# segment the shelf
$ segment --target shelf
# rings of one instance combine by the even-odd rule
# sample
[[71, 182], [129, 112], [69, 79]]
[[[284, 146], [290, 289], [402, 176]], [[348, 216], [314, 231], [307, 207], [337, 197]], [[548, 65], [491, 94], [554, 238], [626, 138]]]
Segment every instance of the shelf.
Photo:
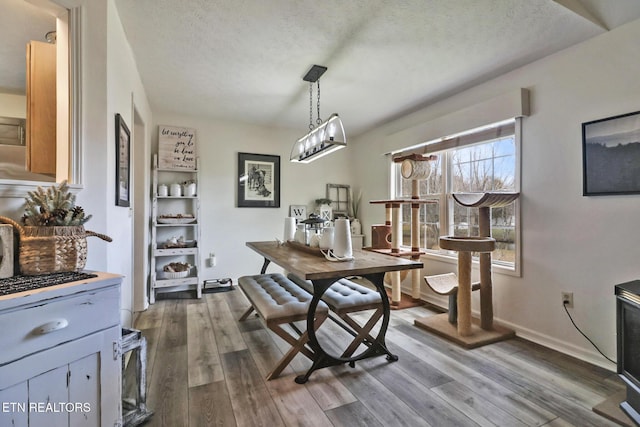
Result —
[[156, 288], [168, 287], [186, 285], [199, 285], [199, 279], [196, 275], [195, 276], [177, 279], [156, 279], [154, 286]]
[[400, 252], [394, 252], [390, 249], [375, 249], [368, 247], [362, 249], [366, 250], [392, 256], [399, 257], [413, 257], [422, 255], [427, 253], [423, 251], [411, 251], [410, 249], [402, 248], [401, 247]]
[[178, 169], [160, 168], [155, 169], [159, 172], [173, 172], [192, 173], [197, 173], [198, 171], [198, 169]]
[[168, 256], [191, 255], [195, 255], [199, 252], [197, 247], [192, 247], [190, 248], [170, 248], [158, 249], [158, 248], [154, 250], [154, 256]]
[[439, 202], [437, 200], [427, 199], [412, 199], [403, 199], [381, 200], [372, 200], [368, 202], [371, 204], [434, 204]]
[[[152, 190], [150, 196], [152, 202], [151, 225], [151, 237], [150, 248], [152, 254], [150, 264], [150, 294], [149, 303], [154, 304], [156, 292], [176, 292], [184, 290], [195, 290], [197, 298], [202, 298], [202, 281], [200, 270], [201, 257], [200, 248], [200, 201], [199, 194], [184, 196], [158, 195], [157, 188], [162, 183], [189, 180], [193, 179], [198, 187], [200, 183], [199, 167], [194, 169], [174, 168], [158, 168], [158, 154], [154, 155], [152, 174]], [[193, 267], [188, 277], [172, 279], [166, 278], [161, 270], [162, 265], [173, 262], [184, 261], [185, 257]], [[169, 242], [166, 237], [173, 235], [184, 235], [186, 245], [176, 245], [176, 247], [165, 247]], [[191, 215], [187, 219], [183, 215]], [[199, 159], [195, 159], [198, 166]], [[181, 214], [181, 218], [175, 217]], [[184, 174], [179, 176], [175, 174]]]
[[158, 199], [180, 200], [183, 199], [198, 199], [198, 196], [161, 196], [155, 195], [154, 197]]

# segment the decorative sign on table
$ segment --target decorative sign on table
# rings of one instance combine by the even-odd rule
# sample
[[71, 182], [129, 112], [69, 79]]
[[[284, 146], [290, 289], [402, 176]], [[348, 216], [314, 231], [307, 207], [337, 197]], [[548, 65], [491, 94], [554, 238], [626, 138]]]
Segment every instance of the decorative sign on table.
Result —
[[196, 147], [195, 130], [188, 128], [159, 125], [159, 146], [158, 167], [161, 169], [196, 169]]

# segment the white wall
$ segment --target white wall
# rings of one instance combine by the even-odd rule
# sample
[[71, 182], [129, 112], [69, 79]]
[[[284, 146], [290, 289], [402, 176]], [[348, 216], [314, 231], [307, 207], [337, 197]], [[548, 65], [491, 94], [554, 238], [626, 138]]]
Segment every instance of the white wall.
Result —
[[[353, 176], [349, 161], [349, 147], [309, 164], [295, 164], [288, 162], [292, 145], [306, 130], [303, 121], [299, 131], [269, 128], [237, 122], [219, 121], [206, 118], [180, 116], [175, 114], [154, 112], [153, 141], [152, 153], [157, 153], [157, 125], [167, 125], [192, 128], [196, 130], [197, 148], [200, 159], [201, 179], [198, 190], [201, 196], [201, 251], [203, 258], [201, 268], [203, 279], [231, 277], [234, 281], [242, 275], [259, 273], [263, 259], [244, 245], [248, 241], [274, 241], [276, 237], [282, 238], [284, 227], [284, 218], [289, 215], [289, 205], [307, 205], [308, 214], [314, 209], [314, 199], [324, 197], [327, 183], [342, 184], [352, 184]], [[281, 208], [236, 208], [237, 152], [276, 155], [281, 156]], [[203, 259], [211, 252], [216, 253], [217, 267], [207, 269]]]
[[[88, 250], [87, 269], [111, 272], [124, 275], [122, 293], [122, 318], [124, 326], [130, 324], [132, 309], [131, 257], [132, 231], [129, 209], [115, 207], [115, 112], [121, 113], [129, 125], [133, 124], [132, 98], [145, 121], [151, 123], [151, 112], [129, 47], [112, 0], [86, 0], [82, 2], [82, 123], [83, 187], [77, 196], [77, 204], [94, 216], [86, 225], [87, 229], [106, 234], [113, 238], [113, 243], [106, 243], [94, 237], [88, 238]], [[20, 197], [0, 197], [0, 214], [17, 219], [22, 215], [24, 198]], [[135, 159], [134, 167], [147, 167], [144, 159]], [[143, 143], [149, 144], [150, 136]], [[132, 184], [144, 186], [144, 182]]]
[[26, 118], [26, 95], [18, 95], [12, 94], [0, 93], [0, 117]]
[[[620, 28], [461, 93], [368, 133], [357, 139], [354, 152], [358, 184], [364, 188], [364, 199], [388, 197], [388, 162], [382, 155], [385, 142], [391, 134], [521, 87], [529, 89], [531, 96], [531, 116], [523, 119], [521, 200], [522, 212], [522, 278], [494, 273], [494, 311], [497, 321], [515, 329], [518, 335], [612, 369], [614, 365], [602, 358], [572, 326], [561, 305], [560, 290], [573, 292], [575, 307], [571, 311], [578, 325], [606, 354], [615, 359], [615, 307], [614, 284], [639, 278], [637, 243], [640, 237], [637, 219], [640, 206], [640, 196], [582, 197], [582, 178], [581, 123], [601, 118], [640, 110], [640, 44], [640, 20]], [[384, 209], [364, 204], [362, 217], [368, 232], [371, 224], [384, 222]], [[424, 257], [426, 275], [456, 270], [456, 264]], [[422, 285], [424, 298], [444, 306], [445, 302]], [[474, 295], [474, 310], [479, 308], [478, 296]], [[407, 141], [408, 146], [420, 141]]]
[[[107, 11], [108, 32], [107, 51], [107, 151], [106, 162], [109, 176], [105, 193], [108, 216], [107, 233], [113, 240], [106, 267], [108, 271], [123, 274], [122, 298], [123, 318], [125, 324], [130, 325], [133, 308], [133, 287], [143, 288], [147, 286], [146, 281], [137, 281], [134, 285], [133, 220], [134, 213], [144, 215], [148, 211], [146, 205], [134, 205], [134, 194], [138, 191], [148, 195], [148, 173], [143, 181], [139, 182], [134, 179], [133, 169], [141, 168], [147, 170], [147, 163], [144, 157], [136, 158], [134, 144], [149, 145], [150, 135], [136, 135], [138, 139], [134, 139], [134, 107], [145, 122], [150, 124], [152, 115], [131, 49], [125, 36], [117, 10], [113, 0], [109, 0]], [[116, 168], [115, 151], [116, 143], [115, 116], [118, 112], [121, 115], [131, 134], [130, 154], [132, 167], [130, 178], [130, 207], [119, 207], [115, 205], [115, 172]], [[140, 265], [135, 268], [145, 270], [146, 265]]]

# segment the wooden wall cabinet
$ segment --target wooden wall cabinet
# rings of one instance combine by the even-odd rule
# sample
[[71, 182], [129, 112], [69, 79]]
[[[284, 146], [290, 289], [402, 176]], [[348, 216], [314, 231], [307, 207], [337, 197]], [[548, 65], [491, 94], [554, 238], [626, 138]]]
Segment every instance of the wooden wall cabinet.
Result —
[[55, 176], [56, 172], [56, 113], [57, 109], [56, 96], [56, 45], [37, 41], [30, 41], [27, 46], [26, 60], [27, 66], [26, 74], [27, 84], [26, 167], [28, 171]]
[[120, 276], [100, 272], [98, 278], [64, 284], [0, 297], [0, 329], [3, 335], [3, 344], [0, 353], [0, 426], [121, 426], [121, 355], [119, 351], [121, 334], [120, 317]]

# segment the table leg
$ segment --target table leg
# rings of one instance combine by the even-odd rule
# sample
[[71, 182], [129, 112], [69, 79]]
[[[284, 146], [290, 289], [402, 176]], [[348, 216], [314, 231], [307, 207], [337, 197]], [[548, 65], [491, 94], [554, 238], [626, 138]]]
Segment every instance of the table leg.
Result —
[[309, 337], [309, 344], [314, 352], [314, 358], [312, 366], [306, 373], [295, 378], [295, 382], [299, 384], [305, 384], [314, 370], [326, 367], [347, 363], [353, 367], [357, 360], [384, 355], [386, 355], [388, 361], [392, 362], [398, 360], [397, 355], [392, 354], [386, 347], [385, 337], [389, 322], [390, 316], [390, 308], [389, 301], [384, 286], [384, 273], [376, 273], [361, 276], [372, 282], [376, 287], [381, 296], [383, 308], [382, 323], [377, 336], [368, 348], [361, 353], [352, 357], [338, 357], [327, 353], [318, 342], [314, 326], [315, 314], [317, 306], [323, 295], [336, 279], [322, 279], [312, 280], [314, 287], [314, 294], [309, 307], [309, 311], [307, 317], [307, 329]]
[[264, 262], [262, 267], [261, 270], [260, 274], [265, 274], [268, 266], [270, 264], [270, 260], [266, 258], [264, 258]]

